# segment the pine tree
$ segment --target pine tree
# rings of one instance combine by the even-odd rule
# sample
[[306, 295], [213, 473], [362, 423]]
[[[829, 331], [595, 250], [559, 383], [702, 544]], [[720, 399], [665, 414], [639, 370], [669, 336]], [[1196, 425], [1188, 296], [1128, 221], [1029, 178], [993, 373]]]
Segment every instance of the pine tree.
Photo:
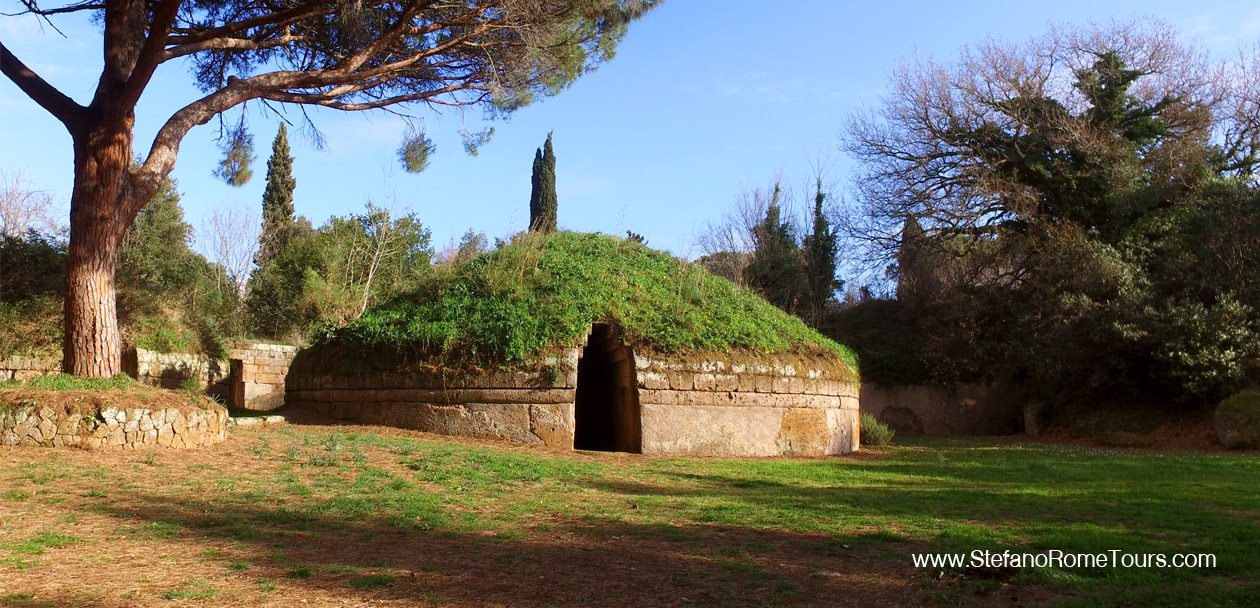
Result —
[[260, 268], [275, 259], [287, 244], [293, 234], [294, 216], [293, 194], [297, 183], [292, 174], [292, 162], [285, 124], [282, 121], [273, 144], [272, 154], [268, 162], [268, 170], [263, 198], [263, 220], [260, 247], [255, 261]]
[[543, 148], [537, 150], [533, 165], [530, 207], [530, 232], [553, 232], [557, 230], [557, 205], [555, 163], [555, 157], [552, 144], [552, 133], [549, 132]]

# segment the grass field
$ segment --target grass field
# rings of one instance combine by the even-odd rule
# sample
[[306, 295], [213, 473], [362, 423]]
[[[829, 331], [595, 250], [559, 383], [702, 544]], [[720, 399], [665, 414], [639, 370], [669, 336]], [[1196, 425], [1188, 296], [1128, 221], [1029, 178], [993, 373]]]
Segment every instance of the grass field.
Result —
[[[186, 452], [91, 452], [69, 449], [0, 448], [0, 606], [285, 606], [402, 605], [437, 606], [915, 606], [919, 605], [1260, 606], [1260, 459], [1254, 454], [1128, 452], [979, 440], [931, 440], [829, 459], [737, 460], [674, 459], [564, 452], [486, 442], [456, 441], [396, 430], [294, 424], [234, 430], [221, 446]], [[1189, 569], [1087, 568], [914, 568], [911, 553], [978, 550], [1215, 554], [1216, 567]]]

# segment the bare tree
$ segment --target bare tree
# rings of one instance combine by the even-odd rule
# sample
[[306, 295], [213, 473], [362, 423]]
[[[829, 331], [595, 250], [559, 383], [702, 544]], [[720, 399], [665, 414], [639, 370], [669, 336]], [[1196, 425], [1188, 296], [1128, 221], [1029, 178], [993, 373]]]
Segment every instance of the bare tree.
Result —
[[54, 204], [54, 198], [50, 192], [33, 189], [24, 169], [10, 173], [0, 171], [0, 236], [18, 236], [32, 229], [43, 233], [55, 233], [60, 229], [56, 219], [58, 214]]
[[780, 175], [776, 175], [768, 186], [745, 186], [736, 197], [733, 205], [724, 212], [721, 220], [715, 223], [709, 223], [696, 240], [703, 255], [699, 261], [711, 272], [740, 285], [747, 285], [745, 271], [758, 244], [757, 230], [764, 220], [772, 203], [777, 203], [782, 210], [781, 217], [797, 226], [797, 215], [790, 185], [785, 183]]
[[211, 262], [222, 268], [230, 292], [243, 297], [252, 268], [255, 255], [258, 250], [261, 229], [259, 215], [250, 207], [234, 204], [220, 205], [206, 214], [196, 235], [199, 247], [208, 257]]
[[350, 268], [362, 267], [363, 271], [359, 280], [362, 293], [358, 312], [361, 316], [369, 304], [374, 279], [383, 262], [392, 259], [397, 259], [410, 245], [402, 236], [398, 226], [391, 219], [390, 210], [377, 207], [369, 200], [364, 214], [360, 216], [363, 225], [366, 241], [362, 247], [352, 251], [352, 255], [361, 256], [361, 264], [349, 263]]
[[1061, 28], [1020, 45], [996, 39], [965, 49], [955, 64], [916, 59], [897, 68], [881, 109], [852, 115], [844, 134], [843, 147], [855, 157], [858, 167], [851, 179], [861, 207], [847, 225], [852, 236], [865, 240], [878, 259], [891, 260], [900, 245], [903, 222], [915, 217], [930, 235], [946, 240], [960, 236], [972, 239], [990, 238], [1038, 219], [1073, 223], [1085, 229], [1108, 231], [1107, 219], [1081, 205], [1082, 196], [1047, 181], [1054, 172], [1084, 157], [1103, 158], [1115, 149], [1112, 132], [1097, 126], [1099, 92], [1090, 93], [1092, 74], [1103, 62], [1136, 77], [1127, 89], [1135, 107], [1149, 108], [1164, 130], [1158, 145], [1143, 154], [1149, 181], [1175, 189], [1194, 185], [1196, 168], [1210, 162], [1222, 174], [1250, 181], [1260, 160], [1260, 75], [1254, 50], [1233, 63], [1212, 62], [1203, 50], [1183, 43], [1173, 28], [1158, 21], [1138, 21], [1099, 28]]

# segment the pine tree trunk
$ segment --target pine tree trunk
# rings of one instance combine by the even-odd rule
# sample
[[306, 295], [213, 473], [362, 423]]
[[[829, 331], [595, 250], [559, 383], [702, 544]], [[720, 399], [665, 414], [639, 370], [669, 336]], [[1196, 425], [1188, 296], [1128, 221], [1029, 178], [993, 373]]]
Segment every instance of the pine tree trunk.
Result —
[[64, 314], [64, 369], [66, 373], [84, 377], [111, 377], [121, 372], [121, 339], [116, 308], [115, 279], [118, 253], [123, 237], [135, 214], [128, 203], [133, 195], [129, 179], [129, 167], [132, 160], [130, 121], [120, 120], [118, 125], [94, 129], [75, 142], [75, 182], [71, 200], [70, 235], [67, 272], [67, 287]]

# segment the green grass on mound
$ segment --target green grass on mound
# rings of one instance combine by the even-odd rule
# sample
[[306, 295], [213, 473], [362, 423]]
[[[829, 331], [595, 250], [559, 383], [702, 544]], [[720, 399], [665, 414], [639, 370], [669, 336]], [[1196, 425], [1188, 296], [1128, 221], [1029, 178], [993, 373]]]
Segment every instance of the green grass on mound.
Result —
[[848, 349], [815, 332], [798, 319], [779, 310], [754, 293], [709, 273], [698, 264], [688, 263], [638, 243], [604, 235], [563, 232], [548, 235], [526, 234], [504, 247], [438, 273], [422, 288], [371, 310], [335, 336], [346, 345], [370, 348], [392, 347], [401, 351], [419, 351], [442, 360], [501, 364], [518, 362], [553, 347], [576, 345], [596, 321], [611, 321], [620, 325], [628, 342], [660, 352], [749, 350], [766, 353], [830, 353], [838, 356], [856, 370], [856, 358]]
[[128, 375], [121, 373], [111, 378], [83, 378], [64, 373], [60, 374], [37, 377], [25, 382], [15, 381], [4, 382], [0, 383], [0, 388], [26, 388], [44, 391], [101, 390], [136, 388], [140, 386]]

